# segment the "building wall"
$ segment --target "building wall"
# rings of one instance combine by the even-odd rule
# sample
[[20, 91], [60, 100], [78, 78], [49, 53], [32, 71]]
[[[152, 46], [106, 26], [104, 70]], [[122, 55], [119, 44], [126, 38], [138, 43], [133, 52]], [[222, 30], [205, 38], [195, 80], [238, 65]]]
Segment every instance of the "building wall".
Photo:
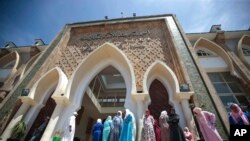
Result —
[[[50, 55], [49, 59], [48, 59], [43, 63], [41, 68], [32, 79], [26, 88], [31, 88], [35, 81], [36, 81], [46, 72], [55, 66], [59, 66], [65, 73], [69, 77], [81, 61], [89, 54], [99, 46], [108, 41], [113, 44], [124, 52], [131, 62], [135, 72], [136, 82], [136, 86], [138, 91], [142, 91], [142, 85], [143, 75], [147, 69], [151, 64], [157, 60], [160, 60], [166, 63], [175, 73], [180, 83], [184, 83], [185, 81], [184, 75], [180, 67], [174, 46], [167, 28], [166, 28], [164, 20], [157, 20], [155, 21], [141, 22], [121, 24], [107, 25], [99, 25], [91, 27], [81, 27], [72, 28], [69, 33], [69, 42], [67, 42], [67, 39], [62, 41], [63, 46], [56, 46]], [[93, 36], [98, 36], [95, 34], [101, 34], [105, 38], [97, 39], [89, 39]], [[88, 36], [82, 37], [83, 33]], [[136, 108], [131, 108], [134, 112]], [[92, 34], [92, 35], [87, 35], [88, 32]], [[103, 31], [100, 33], [95, 31]], [[131, 103], [133, 101], [131, 96]], [[178, 109], [177, 111], [181, 113]]]
[[[187, 34], [187, 36], [191, 42], [197, 42], [191, 47], [195, 48], [198, 47], [197, 45], [199, 41], [204, 40], [202, 41], [206, 40], [206, 43], [202, 43], [205, 48], [209, 50], [211, 50], [211, 49], [226, 62], [227, 66], [232, 66], [227, 70], [228, 69], [223, 70], [219, 69], [220, 67], [221, 66], [216, 66], [214, 65], [210, 67], [216, 67], [213, 69], [207, 70], [208, 64], [204, 63], [204, 57], [200, 57], [196, 54], [196, 50], [194, 50], [194, 55], [192, 56], [197, 56], [198, 64], [199, 68], [203, 74], [202, 76], [205, 81], [206, 84], [209, 91], [212, 96], [216, 106], [221, 104], [222, 108], [217, 108], [221, 116], [224, 123], [229, 125], [228, 118], [228, 114], [225, 110], [224, 106], [222, 106], [221, 101], [216, 95], [217, 95], [217, 93], [209, 78], [206, 73], [208, 72], [206, 71], [212, 72], [216, 72], [220, 71], [225, 72], [230, 72], [231, 76], [234, 77], [238, 78], [240, 82], [240, 85], [243, 86], [246, 91], [248, 91], [250, 87], [249, 86], [250, 79], [249, 78], [250, 72], [245, 63], [241, 58], [239, 54], [238, 50], [240, 43], [240, 39], [245, 35], [249, 35], [250, 31], [243, 31], [227, 32], [221, 31], [213, 33], [213, 37], [211, 33], [203, 34], [196, 33], [198, 34]], [[249, 93], [248, 92], [244, 94], [246, 95], [244, 96], [249, 97]], [[208, 56], [207, 58], [213, 58], [213, 54], [212, 56]], [[218, 62], [214, 62], [215, 65]], [[250, 100], [248, 97], [248, 101]], [[212, 47], [215, 46], [217, 47]]]
[[239, 40], [239, 38], [235, 38], [237, 39], [227, 39], [225, 42], [226, 45], [235, 53], [237, 53], [237, 47]]
[[[207, 83], [208, 79], [202, 70], [203, 69], [207, 72], [231, 70], [230, 66], [225, 62], [221, 56], [206, 57], [198, 58], [193, 47], [200, 37], [208, 38], [215, 41], [217, 33], [209, 33], [202, 35], [197, 34], [190, 37], [184, 33], [175, 18], [171, 16], [157, 19], [131, 21], [131, 20], [105, 23], [105, 22], [94, 24], [83, 23], [68, 25], [63, 30], [41, 55], [31, 67], [34, 68], [26, 73], [20, 85], [11, 91], [11, 98], [7, 102], [14, 106], [14, 102], [22, 89], [27, 88], [32, 89], [37, 81], [44, 76], [47, 72], [56, 67], [60, 68], [70, 81], [66, 90], [62, 92], [63, 96], [57, 96], [53, 99], [57, 102], [57, 106], [61, 104], [65, 107], [61, 109], [63, 110], [64, 118], [58, 121], [59, 123], [66, 120], [72, 110], [76, 107], [71, 98], [72, 92], [77, 94], [74, 99], [83, 99], [83, 91], [85, 91], [92, 76], [96, 75], [102, 68], [97, 66], [108, 64], [117, 65], [119, 69], [123, 68], [129, 69], [121, 72], [127, 81], [126, 85], [130, 87], [127, 96], [125, 108], [130, 108], [137, 118], [137, 127], [139, 127], [140, 121], [144, 111], [151, 100], [147, 99], [148, 93], [144, 85], [144, 78], [147, 71], [155, 62], [159, 61], [168, 67], [175, 74], [178, 85], [188, 83], [191, 89], [190, 92], [194, 92], [193, 96], [186, 107], [190, 110], [191, 120], [192, 114], [189, 106], [193, 105], [201, 107], [205, 110], [212, 112], [216, 114], [219, 132], [225, 140], [228, 136], [228, 132], [226, 128], [227, 124], [222, 118], [226, 118], [218, 112], [218, 105], [221, 105], [221, 102], [216, 101], [213, 96], [213, 90], [209, 90], [212, 86]], [[179, 90], [173, 90], [171, 83], [163, 79], [162, 80], [172, 99], [177, 112], [181, 117], [180, 123], [181, 127], [187, 126], [189, 122], [182, 103], [183, 100], [177, 96]], [[223, 44], [236, 54], [236, 46], [239, 38], [233, 37], [225, 41]], [[106, 42], [112, 46], [111, 48], [117, 48], [122, 53], [118, 53], [113, 49], [108, 49], [95, 56], [93, 55], [100, 48], [106, 45]], [[85, 130], [86, 126], [87, 114], [83, 113], [83, 119], [78, 126], [80, 130]], [[10, 105], [2, 105], [0, 110], [1, 114], [6, 110], [10, 109]], [[31, 58], [26, 54], [22, 56], [23, 62], [27, 62]], [[129, 61], [123, 64], [118, 61], [122, 62], [125, 60], [119, 60], [119, 54]], [[89, 68], [78, 69], [88, 63]], [[82, 71], [81, 76], [75, 76], [78, 71]], [[91, 55], [100, 59], [89, 59]], [[50, 125], [57, 124], [57, 122], [50, 121]], [[152, 76], [152, 78], [157, 78], [162, 79], [159, 76]], [[160, 74], [162, 69], [155, 71]], [[187, 37], [193, 39], [188, 42]], [[131, 65], [131, 68], [127, 68], [127, 64]], [[129, 77], [134, 77], [135, 82]], [[129, 72], [132, 67], [133, 73]], [[77, 131], [76, 135], [82, 134]], [[103, 52], [105, 51], [111, 51], [111, 53]], [[59, 125], [54, 129], [59, 129]], [[112, 64], [112, 58], [118, 60], [113, 60]], [[51, 136], [52, 133], [46, 135]], [[140, 99], [143, 104], [140, 104]], [[75, 81], [78, 77], [79, 80]]]
[[207, 70], [205, 71], [213, 71], [215, 67], [217, 71], [223, 70], [227, 70], [229, 69], [227, 65], [224, 60], [220, 57], [201, 57], [203, 58], [199, 58], [199, 60], [201, 64], [204, 68], [205, 69]]
[[[0, 71], [1, 82], [3, 82], [3, 84], [0, 88], [0, 96], [1, 94], [0, 103], [0, 109], [3, 110], [2, 106], [6, 104], [9, 98], [12, 97], [11, 91], [15, 88], [19, 81], [25, 73], [23, 72], [26, 65], [27, 61], [31, 59], [33, 55], [35, 55], [40, 52], [36, 49], [32, 49], [35, 47], [26, 47], [22, 48], [10, 48], [6, 49], [1, 47], [0, 52], [5, 49], [5, 53], [0, 59], [0, 61], [5, 60], [3, 64], [0, 65]], [[2, 132], [6, 125], [8, 120], [7, 120], [10, 114], [10, 118], [14, 116], [11, 109], [8, 109], [5, 113], [7, 114], [2, 114], [3, 117], [0, 119], [4, 119], [0, 121], [0, 132]], [[19, 99], [13, 99], [13, 102], [18, 104], [20, 102], [15, 102]], [[3, 69], [7, 67], [8, 65], [7, 69]], [[29, 67], [25, 68], [28, 69], [28, 68]]]

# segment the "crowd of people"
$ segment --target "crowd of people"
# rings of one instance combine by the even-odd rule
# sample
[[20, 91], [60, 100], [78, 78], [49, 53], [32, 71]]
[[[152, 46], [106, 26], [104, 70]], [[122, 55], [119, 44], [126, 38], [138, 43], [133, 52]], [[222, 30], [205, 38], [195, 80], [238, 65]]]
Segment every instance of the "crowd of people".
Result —
[[[214, 114], [210, 112], [206, 111], [202, 111], [202, 109], [198, 107], [197, 107], [193, 109], [193, 111], [194, 113], [197, 121], [204, 140], [207, 141], [222, 141], [222, 139], [219, 134], [215, 127], [216, 123], [216, 119]], [[248, 110], [244, 112], [240, 106], [238, 104], [232, 103], [229, 108], [230, 108], [229, 117], [229, 121], [230, 125], [250, 125], [250, 105], [248, 105], [247, 109]]]
[[[184, 127], [183, 131], [179, 125], [179, 118], [178, 114], [176, 114], [174, 109], [171, 109], [169, 114], [168, 115], [167, 111], [162, 111], [160, 115], [159, 119], [154, 119], [149, 110], [145, 111], [145, 116], [143, 120], [143, 126], [144, 124], [142, 136], [144, 141], [195, 141], [196, 139], [194, 135], [190, 132], [188, 127]], [[222, 141], [222, 139], [217, 130], [215, 126], [216, 120], [215, 116], [212, 112], [204, 111], [200, 108], [196, 106], [193, 110], [196, 119], [198, 123], [199, 128], [205, 141]]]
[[[195, 141], [194, 135], [190, 132], [188, 126], [182, 129], [179, 125], [179, 116], [172, 107], [169, 114], [165, 110], [161, 112], [159, 119], [154, 119], [149, 110], [145, 110], [145, 115], [143, 118], [143, 128], [141, 136], [141, 141]], [[111, 116], [108, 116], [103, 125], [101, 119], [97, 120], [92, 129], [92, 141], [135, 141], [135, 131], [136, 133], [135, 121], [133, 113], [127, 109], [123, 112], [119, 111], [118, 110], [117, 115], [115, 115], [112, 120]], [[195, 107], [193, 110], [201, 132], [204, 140], [207, 141], [223, 141], [217, 130], [215, 126], [216, 119], [214, 114], [207, 111], [203, 111], [200, 107]]]
[[[144, 141], [194, 141], [195, 139], [194, 135], [189, 131], [188, 127], [184, 127], [183, 131], [179, 125], [179, 118], [178, 114], [176, 114], [174, 109], [171, 109], [169, 115], [166, 110], [161, 112], [159, 119], [154, 119], [149, 110], [146, 110], [145, 115], [143, 118], [143, 128], [141, 138]], [[135, 125], [135, 119], [133, 113], [128, 109], [123, 111], [118, 111], [114, 117], [108, 116], [103, 124], [101, 119], [97, 120], [92, 129], [92, 141], [134, 141], [135, 139], [136, 126]], [[218, 132], [216, 128], [216, 118], [214, 114], [210, 112], [205, 111], [198, 107], [195, 107], [193, 110], [194, 115], [197, 122], [202, 135], [202, 138], [206, 141], [222, 141], [222, 139]], [[250, 106], [248, 106], [248, 111], [244, 112], [240, 106], [236, 104], [231, 104], [230, 107], [229, 119], [230, 125], [250, 125]], [[71, 123], [68, 129], [67, 129], [71, 135], [67, 136], [73, 138], [69, 140], [73, 140], [74, 134], [74, 127], [70, 127], [75, 124], [70, 122]], [[70, 121], [75, 121], [76, 112], [75, 112]]]
[[149, 110], [146, 110], [145, 115], [143, 119], [143, 125], [142, 140], [147, 141], [194, 141], [194, 138], [192, 134], [186, 126], [183, 131], [179, 125], [179, 116], [176, 114], [174, 109], [171, 109], [170, 114], [167, 113], [167, 111], [162, 111], [160, 115], [159, 119], [154, 119]]
[[[179, 116], [176, 114], [174, 109], [171, 109], [171, 111], [169, 115], [166, 111], [162, 111], [160, 116], [158, 120], [153, 118], [153, 116], [151, 115], [149, 110], [147, 110], [143, 119], [143, 125], [142, 138], [140, 138], [144, 141], [194, 141], [193, 135], [192, 134], [186, 126], [183, 130], [182, 130], [179, 125]], [[114, 117], [108, 116], [104, 123], [105, 124], [103, 124], [101, 119], [97, 119], [97, 122], [93, 125], [92, 132], [92, 141], [134, 141], [135, 139], [135, 131], [136, 133], [135, 121], [133, 113], [127, 109], [123, 112], [119, 111], [117, 113]], [[122, 115], [124, 115], [124, 118], [122, 118]]]
[[[136, 126], [135, 125], [135, 119], [133, 113], [128, 109], [127, 108], [124, 112], [118, 111], [116, 115], [112, 118], [111, 116], [108, 116], [103, 125], [101, 119], [97, 119], [97, 121], [94, 125], [92, 129], [92, 141], [134, 141], [135, 139]], [[124, 119], [123, 117], [124, 114]]]

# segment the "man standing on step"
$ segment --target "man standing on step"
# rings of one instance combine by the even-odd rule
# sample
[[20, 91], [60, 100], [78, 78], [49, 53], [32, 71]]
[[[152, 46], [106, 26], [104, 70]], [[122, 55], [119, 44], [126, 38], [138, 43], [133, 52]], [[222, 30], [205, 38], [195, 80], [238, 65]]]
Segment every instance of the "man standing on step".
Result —
[[74, 112], [72, 116], [69, 118], [69, 122], [67, 123], [69, 123], [67, 127], [66, 128], [66, 129], [64, 133], [64, 138], [63, 136], [62, 141], [73, 141], [75, 132], [75, 119], [78, 114], [76, 113], [78, 112]]

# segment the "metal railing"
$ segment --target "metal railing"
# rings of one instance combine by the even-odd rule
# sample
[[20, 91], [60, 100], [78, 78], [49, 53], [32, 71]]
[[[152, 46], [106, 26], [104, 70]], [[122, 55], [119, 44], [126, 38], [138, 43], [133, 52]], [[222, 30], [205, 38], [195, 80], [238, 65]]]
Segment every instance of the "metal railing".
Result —
[[112, 94], [112, 96], [108, 95], [105, 96], [105, 93], [102, 93], [103, 89], [104, 91], [104, 87], [101, 81], [99, 76], [97, 75], [92, 81], [89, 86], [90, 89], [91, 87], [91, 90], [101, 106], [104, 107], [123, 107], [123, 106], [125, 102], [125, 93], [124, 95], [120, 95], [119, 93], [119, 96], [116, 92], [116, 94]]

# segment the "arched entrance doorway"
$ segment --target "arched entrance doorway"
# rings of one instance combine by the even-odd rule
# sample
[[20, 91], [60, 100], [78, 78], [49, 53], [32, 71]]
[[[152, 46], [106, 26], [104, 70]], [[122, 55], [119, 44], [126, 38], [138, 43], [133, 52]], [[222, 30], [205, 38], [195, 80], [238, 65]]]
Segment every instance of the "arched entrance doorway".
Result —
[[59, 96], [63, 93], [68, 81], [67, 77], [66, 76], [59, 67], [55, 67], [42, 76], [33, 86], [30, 91], [29, 95], [21, 97], [22, 101], [26, 102], [27, 100], [31, 106], [25, 113], [24, 120], [27, 125], [27, 133], [25, 136], [25, 140], [30, 140], [32, 136], [36, 129], [41, 127], [40, 126], [45, 122], [46, 117], [49, 117], [50, 119], [46, 125], [42, 130], [43, 133], [41, 133], [38, 139], [42, 137], [45, 132], [47, 136], [47, 134], [55, 127], [51, 125], [49, 126], [50, 130], [46, 130], [46, 128], [49, 124], [49, 122], [54, 122], [55, 120], [55, 115], [54, 117], [52, 116], [55, 109], [59, 106], [58, 102], [55, 102], [55, 97]]
[[[72, 116], [73, 112], [78, 111], [78, 112], [83, 111], [87, 111], [86, 107], [82, 108], [85, 102], [85, 96], [89, 97], [97, 109], [101, 113], [112, 113], [117, 112], [117, 107], [111, 106], [113, 107], [105, 107], [106, 104], [110, 104], [111, 101], [116, 101], [116, 98], [112, 99], [108, 98], [108, 99], [103, 98], [98, 101], [95, 96], [91, 90], [93, 90], [89, 86], [98, 74], [110, 66], [111, 66], [117, 70], [123, 78], [126, 86], [126, 96], [123, 108], [129, 108], [134, 114], [136, 111], [136, 102], [132, 98], [132, 94], [136, 92], [135, 78], [133, 68], [130, 62], [124, 53], [115, 46], [109, 43], [105, 43], [94, 51], [89, 54], [87, 58], [82, 61], [77, 68], [73, 73], [69, 81], [66, 91], [64, 95], [65, 99], [68, 99], [69, 103], [66, 108], [64, 108], [56, 128], [54, 131], [61, 131], [64, 127], [68, 125], [68, 119]], [[119, 103], [123, 103], [123, 98], [119, 98]], [[88, 123], [88, 121], [84, 121], [84, 125]], [[82, 112], [84, 117], [84, 113], [88, 112]], [[94, 113], [93, 111], [88, 113]]]
[[172, 107], [169, 103], [169, 99], [168, 92], [162, 83], [157, 79], [155, 79], [151, 84], [149, 89], [149, 93], [151, 101], [151, 102], [148, 107], [148, 108], [155, 119], [159, 119], [159, 117], [162, 111], [166, 110], [169, 113]]
[[[54, 92], [54, 89], [49, 95], [49, 97], [45, 105], [40, 111], [37, 116], [28, 133], [25, 139], [26, 140], [30, 140], [32, 136], [32, 135], [35, 131], [40, 126], [43, 124], [45, 118], [47, 117], [51, 117], [52, 114], [56, 106], [56, 102], [51, 98], [51, 96]], [[42, 136], [40, 136], [37, 140], [41, 140], [40, 139]], [[40, 134], [42, 135], [44, 133]]]
[[100, 118], [104, 122], [107, 116], [111, 115], [113, 117], [116, 113], [119, 110], [123, 110], [126, 97], [126, 85], [124, 79], [121, 74], [117, 69], [110, 65], [111, 66], [109, 66], [105, 68], [94, 77], [88, 86], [87, 90], [84, 95], [81, 108], [78, 112], [79, 115], [77, 116], [76, 121], [76, 129], [75, 138], [86, 141], [91, 140], [91, 130], [97, 119]]
[[81, 108], [78, 112], [78, 115], [76, 119], [76, 129], [75, 138], [86, 141], [91, 140], [91, 130], [97, 119], [100, 118], [104, 122], [107, 117], [107, 116], [111, 115], [113, 117], [116, 113], [119, 110], [123, 110], [126, 97], [126, 85], [124, 79], [121, 74], [117, 69], [110, 65], [105, 68], [94, 77], [88, 86], [87, 90], [84, 95]]
[[144, 92], [149, 94], [150, 99], [146, 102], [145, 103], [145, 108], [150, 108], [148, 109], [152, 111], [151, 112], [155, 119], [158, 119], [160, 115], [161, 111], [165, 110], [169, 113], [171, 111], [169, 111], [171, 107], [175, 109], [176, 112], [180, 117], [179, 125], [184, 128], [186, 125], [184, 114], [181, 106], [180, 101], [177, 96], [180, 92], [178, 80], [175, 74], [164, 62], [158, 60], [152, 64], [148, 69], [144, 75], [143, 86]]
[[[39, 122], [37, 118], [39, 118], [41, 114], [42, 115], [52, 115], [48, 124], [49, 130], [45, 130], [44, 134], [46, 139], [50, 138], [57, 123], [57, 113], [60, 111], [61, 107], [60, 103], [57, 101], [56, 108], [54, 102], [51, 98], [55, 99], [55, 101], [58, 97], [62, 97], [62, 95], [65, 91], [66, 86], [68, 82], [68, 80], [66, 76], [60, 68], [56, 67], [55, 67], [43, 75], [32, 87], [28, 96], [21, 96], [20, 99], [22, 100], [22, 104], [18, 111], [17, 111], [15, 115], [8, 125], [3, 134], [2, 137], [4, 140], [9, 138], [11, 136], [11, 132], [13, 128], [19, 121], [24, 120], [24, 121], [27, 125], [27, 129], [25, 130], [29, 131], [33, 125], [33, 123]], [[64, 98], [60, 99], [64, 102]], [[56, 113], [53, 109], [57, 109]], [[40, 110], [43, 108], [45, 110]]]

